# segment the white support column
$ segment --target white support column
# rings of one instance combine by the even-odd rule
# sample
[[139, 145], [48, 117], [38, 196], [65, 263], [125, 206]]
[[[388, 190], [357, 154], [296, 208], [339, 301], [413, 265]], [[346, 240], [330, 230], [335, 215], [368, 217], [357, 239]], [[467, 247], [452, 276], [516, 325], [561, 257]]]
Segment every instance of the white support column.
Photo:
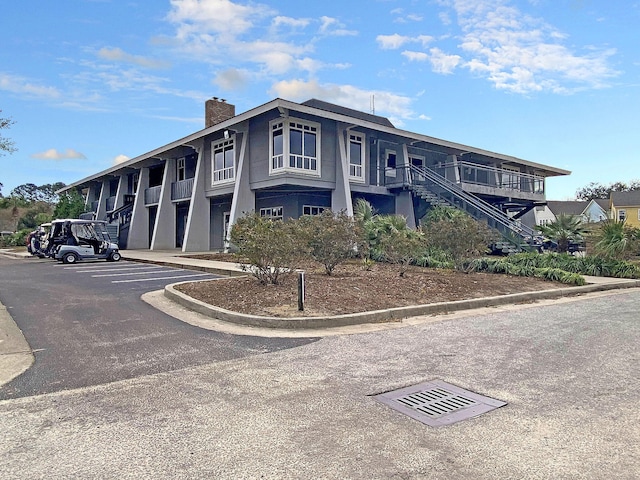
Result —
[[128, 249], [149, 249], [149, 214], [148, 209], [145, 204], [145, 191], [149, 186], [149, 168], [143, 167], [140, 172], [137, 191], [135, 193], [134, 203], [129, 231], [129, 235], [127, 245]]
[[110, 184], [109, 180], [103, 180], [100, 195], [98, 202], [98, 206], [96, 210], [96, 220], [106, 220], [106, 202], [110, 192]]
[[119, 178], [118, 186], [116, 195], [116, 199], [115, 203], [114, 210], [116, 210], [124, 205], [124, 196], [127, 191], [128, 185], [128, 179], [126, 174], [121, 174]]
[[455, 183], [460, 183], [461, 178], [460, 175], [458, 160], [458, 155], [451, 155], [447, 157], [447, 164], [452, 164], [452, 167], [447, 167], [445, 171], [445, 178]]
[[150, 249], [155, 250], [172, 249], [176, 247], [176, 210], [171, 198], [171, 184], [176, 181], [176, 159], [166, 159], [165, 161], [163, 178], [156, 219]]
[[[241, 136], [241, 145], [237, 169], [229, 221], [229, 233], [233, 224], [245, 213], [252, 212], [255, 208], [255, 192], [251, 190], [250, 185], [247, 147], [248, 139], [248, 129], [244, 132], [236, 134], [236, 139]], [[225, 238], [225, 252], [229, 247], [229, 238]]]
[[332, 193], [332, 210], [336, 212], [344, 210], [348, 216], [353, 216], [353, 209], [350, 185], [349, 182], [349, 165], [346, 150], [345, 133], [346, 129], [342, 128], [342, 125], [337, 125], [338, 151], [338, 160], [336, 163], [336, 183], [335, 188]]
[[[396, 213], [402, 215], [406, 218], [408, 228], [416, 228], [415, 215], [413, 200], [413, 193], [409, 190], [404, 190], [396, 197]], [[405, 179], [408, 180], [411, 176], [409, 164], [409, 158], [407, 145], [405, 142], [402, 146], [403, 157], [402, 162], [405, 167]]]
[[201, 138], [198, 144], [191, 145], [196, 151], [198, 155], [193, 186], [190, 203], [184, 240], [182, 250], [184, 252], [210, 251], [210, 202], [205, 193], [207, 182], [212, 180], [206, 177], [206, 164], [207, 160], [204, 156], [204, 143]]

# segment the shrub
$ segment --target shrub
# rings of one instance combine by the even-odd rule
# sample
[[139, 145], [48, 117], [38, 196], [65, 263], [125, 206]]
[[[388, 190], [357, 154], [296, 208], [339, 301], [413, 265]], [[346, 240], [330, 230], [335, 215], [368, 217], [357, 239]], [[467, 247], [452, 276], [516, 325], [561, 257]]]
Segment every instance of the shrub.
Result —
[[628, 259], [636, 255], [640, 252], [640, 230], [626, 225], [624, 221], [610, 220], [603, 222], [596, 236], [597, 240], [594, 248], [596, 253], [606, 258], [617, 259]]
[[426, 237], [427, 245], [432, 248], [436, 248], [449, 253], [459, 267], [467, 259], [486, 253], [487, 247], [496, 236], [487, 225], [477, 221], [465, 213], [452, 207], [436, 207], [430, 211], [424, 219], [421, 229]]
[[278, 284], [282, 276], [289, 274], [299, 266], [306, 253], [306, 247], [298, 230], [296, 222], [290, 220], [284, 221], [265, 218], [256, 213], [252, 213], [241, 218], [234, 224], [231, 230], [231, 241], [236, 248], [239, 256], [244, 260], [243, 267], [263, 284]]
[[361, 229], [359, 225], [353, 217], [349, 217], [344, 211], [335, 214], [330, 210], [325, 210], [319, 215], [302, 217], [297, 221], [300, 234], [301, 234], [309, 247], [308, 251], [311, 258], [324, 266], [326, 274], [331, 275], [336, 266], [353, 256], [357, 251], [363, 240]]
[[395, 264], [399, 267], [399, 275], [403, 277], [409, 265], [416, 262], [417, 260], [425, 250], [425, 241], [424, 237], [420, 232], [410, 229], [402, 229], [400, 230], [392, 230], [384, 233], [380, 238], [380, 245], [382, 249], [385, 261]]

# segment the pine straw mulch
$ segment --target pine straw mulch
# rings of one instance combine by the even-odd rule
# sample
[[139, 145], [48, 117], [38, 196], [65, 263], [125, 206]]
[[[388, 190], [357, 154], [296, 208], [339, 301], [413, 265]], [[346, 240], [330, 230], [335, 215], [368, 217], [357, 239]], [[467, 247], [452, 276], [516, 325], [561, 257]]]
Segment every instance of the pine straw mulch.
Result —
[[[382, 263], [374, 264], [370, 271], [364, 269], [361, 263], [355, 261], [339, 265], [331, 276], [326, 275], [321, 267], [309, 266], [305, 271], [306, 287], [305, 312], [299, 312], [297, 306], [297, 275], [286, 275], [280, 285], [262, 285], [252, 276], [183, 284], [177, 287], [179, 291], [204, 302], [232, 311], [248, 314], [279, 317], [308, 316], [327, 316], [378, 310], [389, 308], [494, 296], [567, 287], [566, 285], [534, 278], [482, 273], [464, 273], [459, 271], [412, 267], [401, 277], [396, 266]], [[221, 254], [196, 257], [222, 261], [236, 261], [233, 256]]]

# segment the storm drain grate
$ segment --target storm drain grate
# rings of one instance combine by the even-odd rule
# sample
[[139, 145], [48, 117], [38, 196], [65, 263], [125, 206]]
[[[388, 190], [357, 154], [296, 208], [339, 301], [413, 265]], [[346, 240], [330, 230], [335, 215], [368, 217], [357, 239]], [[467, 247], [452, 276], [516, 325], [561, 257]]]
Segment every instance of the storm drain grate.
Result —
[[475, 417], [505, 405], [505, 402], [486, 397], [439, 380], [431, 381], [374, 396], [375, 399], [408, 416], [430, 426], [438, 426], [449, 425], [466, 419]]

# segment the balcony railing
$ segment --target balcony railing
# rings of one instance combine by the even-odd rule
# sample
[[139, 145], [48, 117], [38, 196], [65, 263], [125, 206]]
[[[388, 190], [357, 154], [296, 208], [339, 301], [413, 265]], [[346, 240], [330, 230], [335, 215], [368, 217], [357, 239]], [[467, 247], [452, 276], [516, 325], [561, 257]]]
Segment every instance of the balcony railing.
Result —
[[224, 169], [216, 170], [213, 173], [213, 183], [221, 183], [230, 181], [234, 179], [235, 175], [235, 167], [229, 167]]
[[160, 195], [162, 186], [155, 186], [145, 189], [144, 193], [145, 205], [153, 205], [159, 203]]
[[[432, 168], [438, 173], [448, 179], [459, 178], [458, 183], [466, 183], [513, 190], [525, 193], [544, 194], [545, 182], [544, 177], [501, 168], [475, 164], [467, 162], [458, 162], [457, 164], [451, 163]], [[452, 178], [456, 171], [457, 168], [458, 176]]]
[[180, 181], [174, 182], [171, 185], [171, 199], [173, 200], [190, 199], [193, 190], [194, 180], [195, 179], [191, 178]]

